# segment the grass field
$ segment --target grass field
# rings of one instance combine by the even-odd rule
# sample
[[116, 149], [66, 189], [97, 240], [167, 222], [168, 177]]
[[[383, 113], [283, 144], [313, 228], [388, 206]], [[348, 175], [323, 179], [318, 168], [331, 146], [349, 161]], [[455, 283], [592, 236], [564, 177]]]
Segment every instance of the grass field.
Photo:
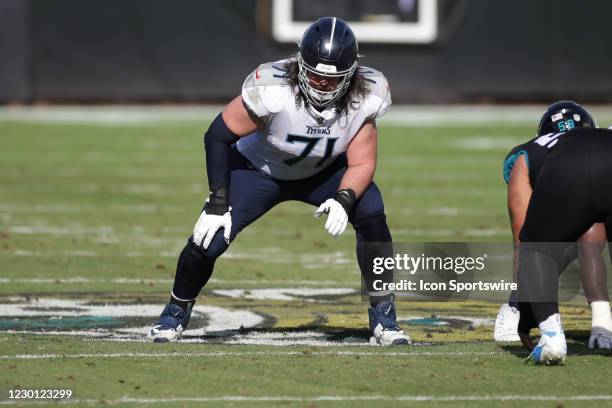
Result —
[[[14, 116], [0, 111], [0, 404], [48, 403], [52, 401], [9, 399], [9, 389], [71, 389], [73, 398], [63, 401], [79, 405], [103, 403], [131, 405], [268, 407], [447, 406], [612, 406], [609, 354], [594, 352], [584, 346], [590, 329], [590, 310], [583, 304], [566, 305], [562, 309], [571, 352], [564, 367], [537, 367], [521, 363], [527, 353], [518, 345], [495, 345], [491, 340], [497, 305], [484, 303], [398, 303], [398, 318], [416, 344], [407, 348], [381, 349], [368, 346], [367, 307], [358, 295], [360, 276], [354, 257], [354, 236], [349, 231], [336, 241], [327, 235], [320, 220], [312, 219], [313, 208], [297, 203], [281, 204], [242, 233], [218, 263], [213, 278], [200, 297], [184, 341], [173, 344], [150, 344], [143, 341], [143, 333], [161, 311], [173, 282], [175, 260], [199, 213], [206, 190], [201, 137], [211, 117], [155, 118], [155, 113], [126, 120], [86, 120], [91, 112], [83, 111], [79, 120], [60, 114], [40, 117], [34, 112]], [[508, 120], [512, 113], [496, 112], [500, 120], [480, 120], [477, 113], [454, 113], [454, 121], [386, 121], [380, 125], [379, 167], [375, 178], [385, 197], [386, 211], [394, 242], [455, 241], [508, 242], [510, 238], [500, 164], [509, 148], [533, 135], [539, 110], [526, 113], [526, 121]]]

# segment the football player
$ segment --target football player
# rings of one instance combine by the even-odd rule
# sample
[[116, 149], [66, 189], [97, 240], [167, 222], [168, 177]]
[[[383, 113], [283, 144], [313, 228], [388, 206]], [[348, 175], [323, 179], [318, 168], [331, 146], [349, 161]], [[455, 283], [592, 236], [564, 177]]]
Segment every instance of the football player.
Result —
[[[504, 179], [508, 185], [508, 207], [515, 247], [518, 253], [519, 233], [523, 225], [533, 189], [542, 167], [548, 156], [550, 149], [569, 130], [580, 127], [595, 127], [595, 121], [585, 108], [571, 101], [560, 101], [549, 106], [540, 121], [536, 138], [513, 148], [504, 161]], [[607, 239], [603, 223], [596, 223], [578, 239], [578, 245], [571, 245], [566, 248], [562, 257], [560, 268], [562, 270], [577, 257], [579, 263], [584, 291], [592, 310], [592, 326], [589, 347], [612, 349], [612, 322], [606, 282], [606, 272], [602, 257], [602, 251]], [[518, 326], [520, 317], [519, 304], [514, 291], [508, 302], [500, 307], [494, 329], [494, 339], [501, 342], [520, 341]], [[519, 257], [515, 257], [514, 279], [515, 281]], [[523, 319], [523, 323], [529, 326], [527, 319]]]
[[[609, 185], [612, 178], [612, 130], [596, 128], [595, 122], [584, 108], [574, 104], [543, 118], [545, 126], [551, 125], [551, 132], [539, 137], [539, 143], [551, 150], [541, 168], [529, 202], [524, 222], [519, 234], [518, 298], [521, 315], [519, 325], [520, 335], [528, 335], [531, 326], [537, 325], [540, 330], [540, 339], [528, 358], [538, 363], [555, 364], [562, 363], [567, 353], [567, 347], [559, 313], [557, 297], [560, 270], [567, 245], [558, 245], [576, 241], [595, 224], [604, 222], [607, 237], [612, 236], [612, 195]], [[606, 339], [612, 336], [612, 329], [608, 324], [611, 318], [610, 308], [608, 304], [601, 312], [603, 327], [599, 330]], [[529, 324], [527, 320], [533, 320], [534, 324]]]
[[358, 62], [358, 43], [349, 25], [338, 17], [324, 17], [309, 25], [300, 42], [294, 58], [259, 65], [244, 81], [241, 94], [232, 100], [213, 121], [204, 137], [207, 173], [210, 193], [190, 238], [179, 257], [171, 298], [147, 337], [155, 342], [168, 342], [177, 340], [187, 325], [196, 298], [211, 276], [216, 261], [241, 231], [277, 204], [289, 200], [300, 201], [317, 207], [314, 217], [326, 216], [325, 230], [335, 238], [343, 233], [350, 222], [354, 226], [357, 242], [357, 259], [369, 292], [371, 306], [368, 311], [372, 342], [379, 345], [410, 344], [410, 338], [398, 327], [392, 293], [373, 290], [372, 265], [364, 247], [367, 242], [391, 242], [380, 191], [373, 180], [376, 165], [377, 135], [376, 119], [384, 115], [392, 104], [387, 81], [383, 74]]

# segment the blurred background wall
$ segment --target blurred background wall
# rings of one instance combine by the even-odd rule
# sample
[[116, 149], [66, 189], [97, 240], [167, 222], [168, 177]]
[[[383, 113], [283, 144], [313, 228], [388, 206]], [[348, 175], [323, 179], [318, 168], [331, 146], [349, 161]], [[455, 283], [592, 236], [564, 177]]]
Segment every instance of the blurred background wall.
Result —
[[[295, 53], [295, 44], [277, 42], [272, 35], [272, 0], [235, 0], [213, 1], [191, 0], [0, 0], [0, 103], [54, 102], [58, 103], [155, 102], [223, 102], [239, 93], [243, 78], [260, 63], [283, 58]], [[558, 98], [575, 98], [585, 102], [612, 102], [612, 25], [609, 21], [612, 11], [612, 0], [436, 0], [437, 33], [433, 42], [422, 44], [360, 43], [360, 53], [366, 56], [360, 63], [382, 70], [389, 78], [395, 102], [546, 102]], [[384, 1], [295, 1], [294, 12], [312, 16], [332, 14], [351, 20], [360, 18], [358, 11], [378, 7]], [[395, 0], [399, 6], [420, 7], [417, 0]]]

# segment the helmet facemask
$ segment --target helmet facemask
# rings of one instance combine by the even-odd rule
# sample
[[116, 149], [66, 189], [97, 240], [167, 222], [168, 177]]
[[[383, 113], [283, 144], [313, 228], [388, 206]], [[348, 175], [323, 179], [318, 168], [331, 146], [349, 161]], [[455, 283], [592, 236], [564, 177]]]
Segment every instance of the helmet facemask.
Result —
[[[298, 81], [300, 89], [310, 103], [316, 107], [321, 108], [328, 106], [332, 104], [342, 97], [347, 91], [350, 85], [351, 79], [356, 70], [358, 65], [356, 60], [349, 69], [342, 71], [337, 71], [335, 65], [328, 65], [320, 63], [315, 67], [306, 63], [302, 57], [300, 52], [297, 53], [298, 71]], [[309, 74], [317, 75], [321, 77], [339, 80], [334, 90], [326, 91], [317, 89], [310, 83]]]

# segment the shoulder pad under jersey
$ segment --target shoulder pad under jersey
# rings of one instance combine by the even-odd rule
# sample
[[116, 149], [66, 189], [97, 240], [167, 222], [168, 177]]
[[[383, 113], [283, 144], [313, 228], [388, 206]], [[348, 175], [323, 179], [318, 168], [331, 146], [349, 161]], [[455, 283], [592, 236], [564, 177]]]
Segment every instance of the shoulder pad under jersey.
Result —
[[529, 161], [528, 142], [523, 144], [522, 144], [515, 147], [510, 151], [504, 160], [503, 165], [503, 169], [502, 173], [505, 183], [508, 184], [510, 180], [510, 175], [515, 163], [520, 156], [524, 156], [528, 166], [529, 166]]
[[289, 85], [286, 82], [286, 70], [285, 66], [288, 60], [283, 60], [275, 62], [267, 63], [259, 65], [252, 73], [248, 75], [242, 86], [242, 99], [249, 109], [257, 116], [261, 118], [265, 118], [272, 113], [278, 112], [282, 107], [286, 97], [290, 96], [291, 92]]
[[368, 116], [374, 119], [381, 117], [388, 112], [392, 104], [390, 91], [387, 79], [381, 72], [366, 66], [359, 66], [359, 73], [363, 76], [369, 91], [364, 104], [364, 107], [370, 111]]

